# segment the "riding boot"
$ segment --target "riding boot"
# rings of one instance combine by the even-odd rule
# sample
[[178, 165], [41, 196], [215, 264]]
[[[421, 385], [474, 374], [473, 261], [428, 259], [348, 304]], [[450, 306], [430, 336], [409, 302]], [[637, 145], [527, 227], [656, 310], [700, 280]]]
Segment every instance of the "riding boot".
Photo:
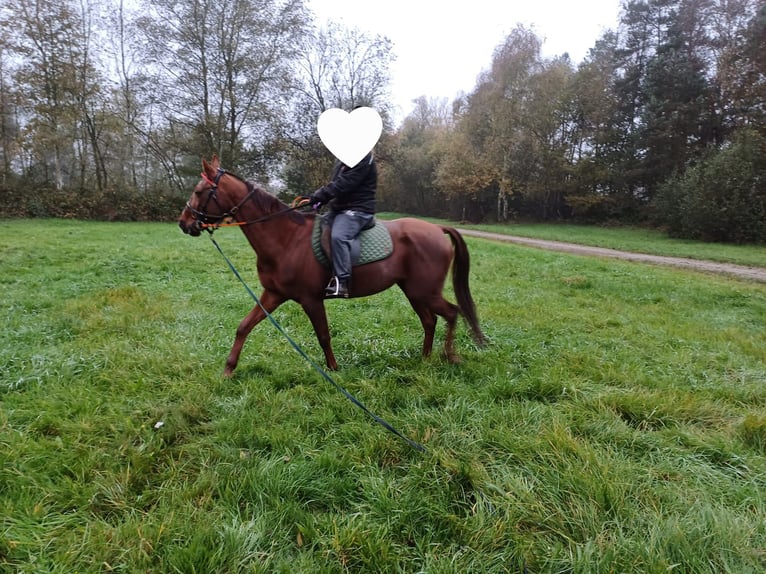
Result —
[[349, 298], [349, 291], [348, 280], [333, 276], [325, 290], [325, 298]]

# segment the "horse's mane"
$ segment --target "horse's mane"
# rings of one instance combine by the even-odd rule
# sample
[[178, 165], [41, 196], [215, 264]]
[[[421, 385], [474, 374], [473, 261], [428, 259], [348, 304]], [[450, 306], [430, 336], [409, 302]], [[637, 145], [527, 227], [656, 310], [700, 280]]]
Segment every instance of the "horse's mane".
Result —
[[[258, 210], [266, 214], [272, 214], [287, 210], [289, 206], [274, 195], [269, 192], [262, 186], [252, 180], [247, 180], [237, 175], [230, 172], [225, 172], [244, 184], [252, 195], [251, 200], [256, 206]], [[289, 216], [291, 220], [297, 223], [303, 223], [305, 219], [304, 215], [294, 210], [289, 212]]]

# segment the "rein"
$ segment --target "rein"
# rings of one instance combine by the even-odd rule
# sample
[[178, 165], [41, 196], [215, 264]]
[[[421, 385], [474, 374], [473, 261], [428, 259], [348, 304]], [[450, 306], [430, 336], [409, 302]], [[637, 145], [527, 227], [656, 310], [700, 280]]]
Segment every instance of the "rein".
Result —
[[234, 221], [240, 208], [253, 197], [257, 190], [248, 182], [244, 183], [250, 189], [248, 194], [236, 205], [228, 211], [220, 215], [212, 215], [206, 212], [207, 207], [211, 200], [220, 207], [217, 198], [218, 185], [220, 180], [227, 173], [224, 169], [219, 168], [215, 178], [211, 180], [205, 172], [201, 173], [201, 178], [211, 186], [204, 204], [200, 210], [192, 208], [188, 201], [185, 206], [193, 215], [200, 229], [204, 229], [211, 233], [219, 227], [241, 227], [257, 223], [264, 222], [302, 207], [307, 202], [300, 202], [277, 212], [268, 214], [253, 220], [243, 221]]
[[[226, 221], [226, 219], [233, 217], [236, 212], [232, 211], [231, 213], [223, 214], [221, 222], [208, 223], [200, 222], [199, 227], [211, 232], [221, 227], [240, 227], [267, 221], [276, 217], [298, 209], [300, 206], [292, 206], [274, 213], [269, 214], [253, 220], [243, 221]], [[249, 195], [245, 199], [246, 201], [249, 197]]]
[[[228, 265], [232, 272], [261, 310], [273, 325], [287, 340], [290, 344], [323, 378], [329, 382], [350, 401], [366, 413], [378, 424], [407, 443], [413, 448], [423, 453], [427, 452], [425, 447], [404, 435], [383, 419], [371, 412], [368, 408], [337, 382], [317, 363], [308, 356], [268, 311], [257, 296], [250, 288], [216, 241], [213, 237], [212, 230], [208, 229], [211, 241]], [[272, 215], [277, 215], [301, 206], [300, 204], [289, 209]]]
[[305, 197], [297, 198], [291, 206], [255, 219], [246, 221], [230, 221], [235, 219], [241, 207], [254, 196], [258, 189], [249, 182], [243, 181], [250, 192], [236, 205], [228, 211], [218, 215], [212, 215], [206, 212], [208, 204], [213, 201], [222, 213], [223, 209], [217, 199], [218, 185], [221, 179], [227, 172], [219, 167], [214, 179], [209, 178], [206, 173], [202, 172], [202, 178], [209, 186], [208, 194], [201, 209], [194, 209], [188, 201], [186, 207], [193, 215], [195, 224], [201, 229], [208, 231], [211, 241], [224, 259], [235, 276], [241, 283], [263, 313], [292, 346], [322, 377], [333, 385], [350, 401], [366, 413], [377, 423], [406, 442], [413, 448], [421, 452], [428, 452], [422, 445], [405, 436], [384, 420], [373, 413], [369, 409], [338, 383], [318, 364], [308, 356], [273, 317], [245, 281], [213, 237], [215, 229], [222, 227], [244, 226], [266, 221], [305, 206], [309, 203], [309, 199]]

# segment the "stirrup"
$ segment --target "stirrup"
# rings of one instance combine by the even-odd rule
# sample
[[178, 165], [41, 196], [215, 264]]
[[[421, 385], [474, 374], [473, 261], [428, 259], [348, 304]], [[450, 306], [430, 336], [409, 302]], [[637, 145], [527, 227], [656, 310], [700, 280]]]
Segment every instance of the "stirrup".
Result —
[[348, 298], [349, 294], [347, 286], [339, 280], [337, 276], [333, 276], [327, 286], [325, 290], [325, 298]]

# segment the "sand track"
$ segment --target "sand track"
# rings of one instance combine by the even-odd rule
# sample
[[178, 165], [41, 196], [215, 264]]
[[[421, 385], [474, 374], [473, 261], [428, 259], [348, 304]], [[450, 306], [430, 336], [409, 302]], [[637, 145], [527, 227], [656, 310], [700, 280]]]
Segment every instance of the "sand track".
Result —
[[766, 283], [766, 268], [755, 267], [687, 258], [651, 255], [555, 241], [538, 239], [465, 229], [458, 229], [465, 236], [479, 237], [497, 241], [508, 242], [540, 248], [587, 256], [592, 256], [614, 258], [654, 264], [680, 267], [699, 271], [724, 274]]

